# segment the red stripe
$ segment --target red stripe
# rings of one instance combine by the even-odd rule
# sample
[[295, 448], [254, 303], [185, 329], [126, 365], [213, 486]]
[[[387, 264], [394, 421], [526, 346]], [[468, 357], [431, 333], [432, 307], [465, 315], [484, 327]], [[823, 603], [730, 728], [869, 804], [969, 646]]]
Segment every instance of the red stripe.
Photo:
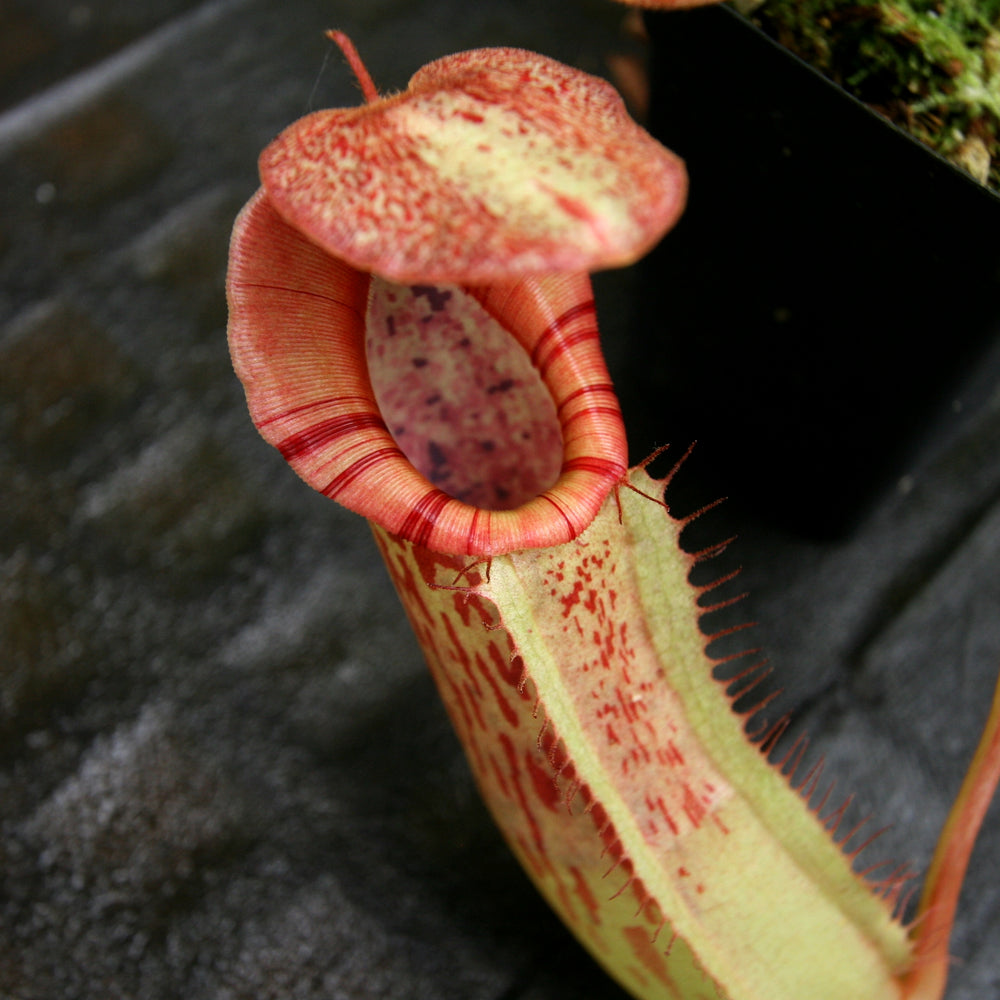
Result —
[[578, 533], [576, 528], [570, 520], [566, 513], [557, 501], [548, 493], [543, 493], [539, 497], [551, 504], [563, 519], [570, 533], [570, 537], [574, 537]]
[[581, 387], [575, 390], [563, 399], [556, 410], [558, 414], [571, 402], [582, 396], [599, 393], [607, 393], [615, 395], [614, 386], [609, 382], [605, 383], [597, 383]]
[[564, 353], [576, 347], [587, 340], [599, 340], [599, 332], [596, 323], [557, 342], [548, 356], [537, 366], [540, 375], [544, 378], [549, 367]]
[[[592, 299], [573, 306], [567, 310], [548, 326], [541, 334], [532, 351], [531, 358], [532, 364], [541, 370], [539, 364], [539, 358], [547, 341], [558, 335], [562, 328], [576, 319], [588, 313], [596, 313], [595, 301]], [[555, 348], [553, 356], [557, 356], [565, 348], [561, 344]], [[546, 368], [551, 361], [551, 357], [546, 360]], [[597, 333], [595, 326], [592, 335]]]
[[374, 466], [391, 457], [404, 457], [400, 449], [396, 447], [385, 447], [371, 452], [363, 456], [342, 471], [324, 488], [320, 492], [335, 500], [338, 493], [352, 483], [357, 477], [366, 473]]
[[454, 499], [437, 488], [432, 488], [415, 504], [399, 532], [403, 537], [425, 547], [443, 508]]
[[288, 462], [325, 447], [334, 441], [358, 430], [375, 429], [387, 430], [385, 423], [378, 413], [362, 413], [343, 414], [320, 422], [285, 439], [276, 446]]
[[[477, 507], [473, 508], [472, 519], [468, 529], [467, 535], [471, 549], [473, 541], [477, 539], [479, 528], [479, 521], [481, 512], [489, 519], [489, 512]], [[489, 523], [488, 519], [487, 524]]]
[[277, 412], [263, 419], [257, 423], [258, 428], [262, 428], [270, 424], [319, 408], [332, 406], [339, 409], [345, 406], [355, 406], [359, 404], [367, 404], [371, 402], [371, 398], [363, 395], [347, 395], [349, 396], [326, 397], [296, 406], [283, 411]]
[[323, 293], [304, 288], [258, 282], [240, 281], [236, 283], [240, 289], [251, 289], [261, 291], [269, 291], [285, 293], [295, 296], [305, 296], [317, 299], [325, 303], [340, 307], [360, 320], [364, 320], [364, 313], [353, 307], [350, 303]]
[[564, 433], [575, 420], [585, 417], [592, 417], [601, 416], [614, 418], [621, 424], [621, 412], [619, 408], [615, 407], [604, 407], [592, 406], [579, 411], [569, 418], [560, 422]]
[[574, 471], [582, 471], [591, 472], [602, 476], [613, 477], [618, 480], [625, 475], [626, 469], [622, 464], [610, 460], [597, 457], [580, 456], [565, 462], [562, 468], [563, 473]]

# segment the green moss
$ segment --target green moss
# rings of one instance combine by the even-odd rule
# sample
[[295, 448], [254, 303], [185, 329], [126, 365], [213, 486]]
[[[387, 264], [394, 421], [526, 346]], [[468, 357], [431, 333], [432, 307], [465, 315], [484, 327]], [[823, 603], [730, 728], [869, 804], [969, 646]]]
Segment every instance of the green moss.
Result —
[[850, 91], [988, 185], [1000, 191], [1000, 0], [766, 0], [753, 10], [752, 18], [768, 33]]

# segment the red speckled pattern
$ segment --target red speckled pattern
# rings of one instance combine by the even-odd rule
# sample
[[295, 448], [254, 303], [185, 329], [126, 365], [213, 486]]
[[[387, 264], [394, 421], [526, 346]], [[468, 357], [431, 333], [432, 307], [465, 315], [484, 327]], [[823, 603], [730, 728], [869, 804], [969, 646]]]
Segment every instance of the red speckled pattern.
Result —
[[510, 334], [487, 313], [472, 295], [457, 286], [399, 285], [374, 278], [367, 322], [368, 363], [380, 411], [399, 447], [432, 484], [465, 503], [491, 510], [514, 508], [549, 489], [560, 476], [563, 452], [560, 426], [553, 401], [527, 353], [510, 349]]
[[260, 156], [260, 173], [269, 198], [283, 217], [329, 251], [358, 267], [400, 282], [486, 283], [528, 273], [592, 270], [629, 263], [642, 255], [674, 224], [684, 207], [687, 183], [683, 163], [632, 121], [616, 91], [606, 82], [539, 55], [515, 49], [483, 49], [440, 59], [419, 70], [405, 93], [357, 108], [318, 111], [289, 126]]
[[[616, 827], [571, 763], [545, 708], [553, 692], [540, 687], [528, 672], [502, 622], [504, 612], [490, 599], [489, 564], [431, 552], [375, 529], [376, 538], [482, 792], [507, 840], [540, 890], [600, 961], [625, 949], [633, 958], [624, 964], [625, 985], [687, 1000], [719, 1000], [716, 986], [700, 968], [684, 942], [678, 938], [625, 857]], [[713, 791], [689, 777], [688, 745], [679, 746], [663, 707], [670, 694], [664, 683], [653, 688], [646, 673], [657, 672], [642, 634], [633, 643], [622, 615], [630, 610], [616, 588], [613, 546], [621, 540], [601, 537], [608, 526], [623, 529], [612, 512], [577, 541], [553, 550], [513, 554], [526, 578], [537, 572], [542, 587], [537, 596], [549, 609], [537, 626], [576, 633], [564, 641], [565, 674], [574, 674], [581, 721], [607, 767], [620, 768], [647, 802], [639, 809], [649, 841], [670, 845], [677, 831], [711, 823]], [[727, 832], [721, 824], [713, 828], [722, 850]], [[690, 893], [700, 895], [705, 887], [691, 884]], [[615, 972], [624, 974], [620, 957]]]

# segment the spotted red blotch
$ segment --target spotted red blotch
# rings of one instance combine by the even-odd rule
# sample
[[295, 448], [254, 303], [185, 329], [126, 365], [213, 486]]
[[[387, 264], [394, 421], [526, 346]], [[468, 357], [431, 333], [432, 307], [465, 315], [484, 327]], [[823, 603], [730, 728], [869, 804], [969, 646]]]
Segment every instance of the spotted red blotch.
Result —
[[399, 282], [486, 283], [528, 273], [594, 270], [628, 264], [641, 256], [672, 226], [683, 210], [687, 185], [683, 163], [631, 120], [618, 93], [605, 81], [526, 50], [499, 48], [470, 51], [437, 60], [417, 71], [405, 92], [354, 108], [317, 111], [288, 127], [260, 156], [260, 174], [269, 201], [285, 220], [327, 251], [356, 267]]

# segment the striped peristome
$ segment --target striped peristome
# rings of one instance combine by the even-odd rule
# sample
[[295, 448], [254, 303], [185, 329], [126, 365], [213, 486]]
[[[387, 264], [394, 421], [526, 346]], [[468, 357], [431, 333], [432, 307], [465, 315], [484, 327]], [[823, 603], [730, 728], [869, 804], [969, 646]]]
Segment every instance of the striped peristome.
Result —
[[[604, 497], [627, 471], [627, 452], [621, 416], [599, 345], [591, 286], [586, 274], [530, 276], [503, 285], [454, 289], [453, 299], [478, 307], [513, 334], [554, 403], [561, 446], [556, 481], [515, 509], [489, 509], [465, 503], [434, 485], [405, 455], [387, 426], [375, 396], [366, 353], [366, 320], [373, 284], [384, 297], [392, 286], [331, 257], [279, 217], [261, 190], [245, 208], [236, 225], [229, 273], [231, 346], [237, 373], [245, 386], [254, 423], [309, 485], [407, 539], [435, 548], [469, 555], [492, 555], [515, 548], [558, 544], [577, 535], [596, 514]], [[441, 388], [460, 398], [462, 385]], [[493, 450], [509, 446], [498, 438]]]

